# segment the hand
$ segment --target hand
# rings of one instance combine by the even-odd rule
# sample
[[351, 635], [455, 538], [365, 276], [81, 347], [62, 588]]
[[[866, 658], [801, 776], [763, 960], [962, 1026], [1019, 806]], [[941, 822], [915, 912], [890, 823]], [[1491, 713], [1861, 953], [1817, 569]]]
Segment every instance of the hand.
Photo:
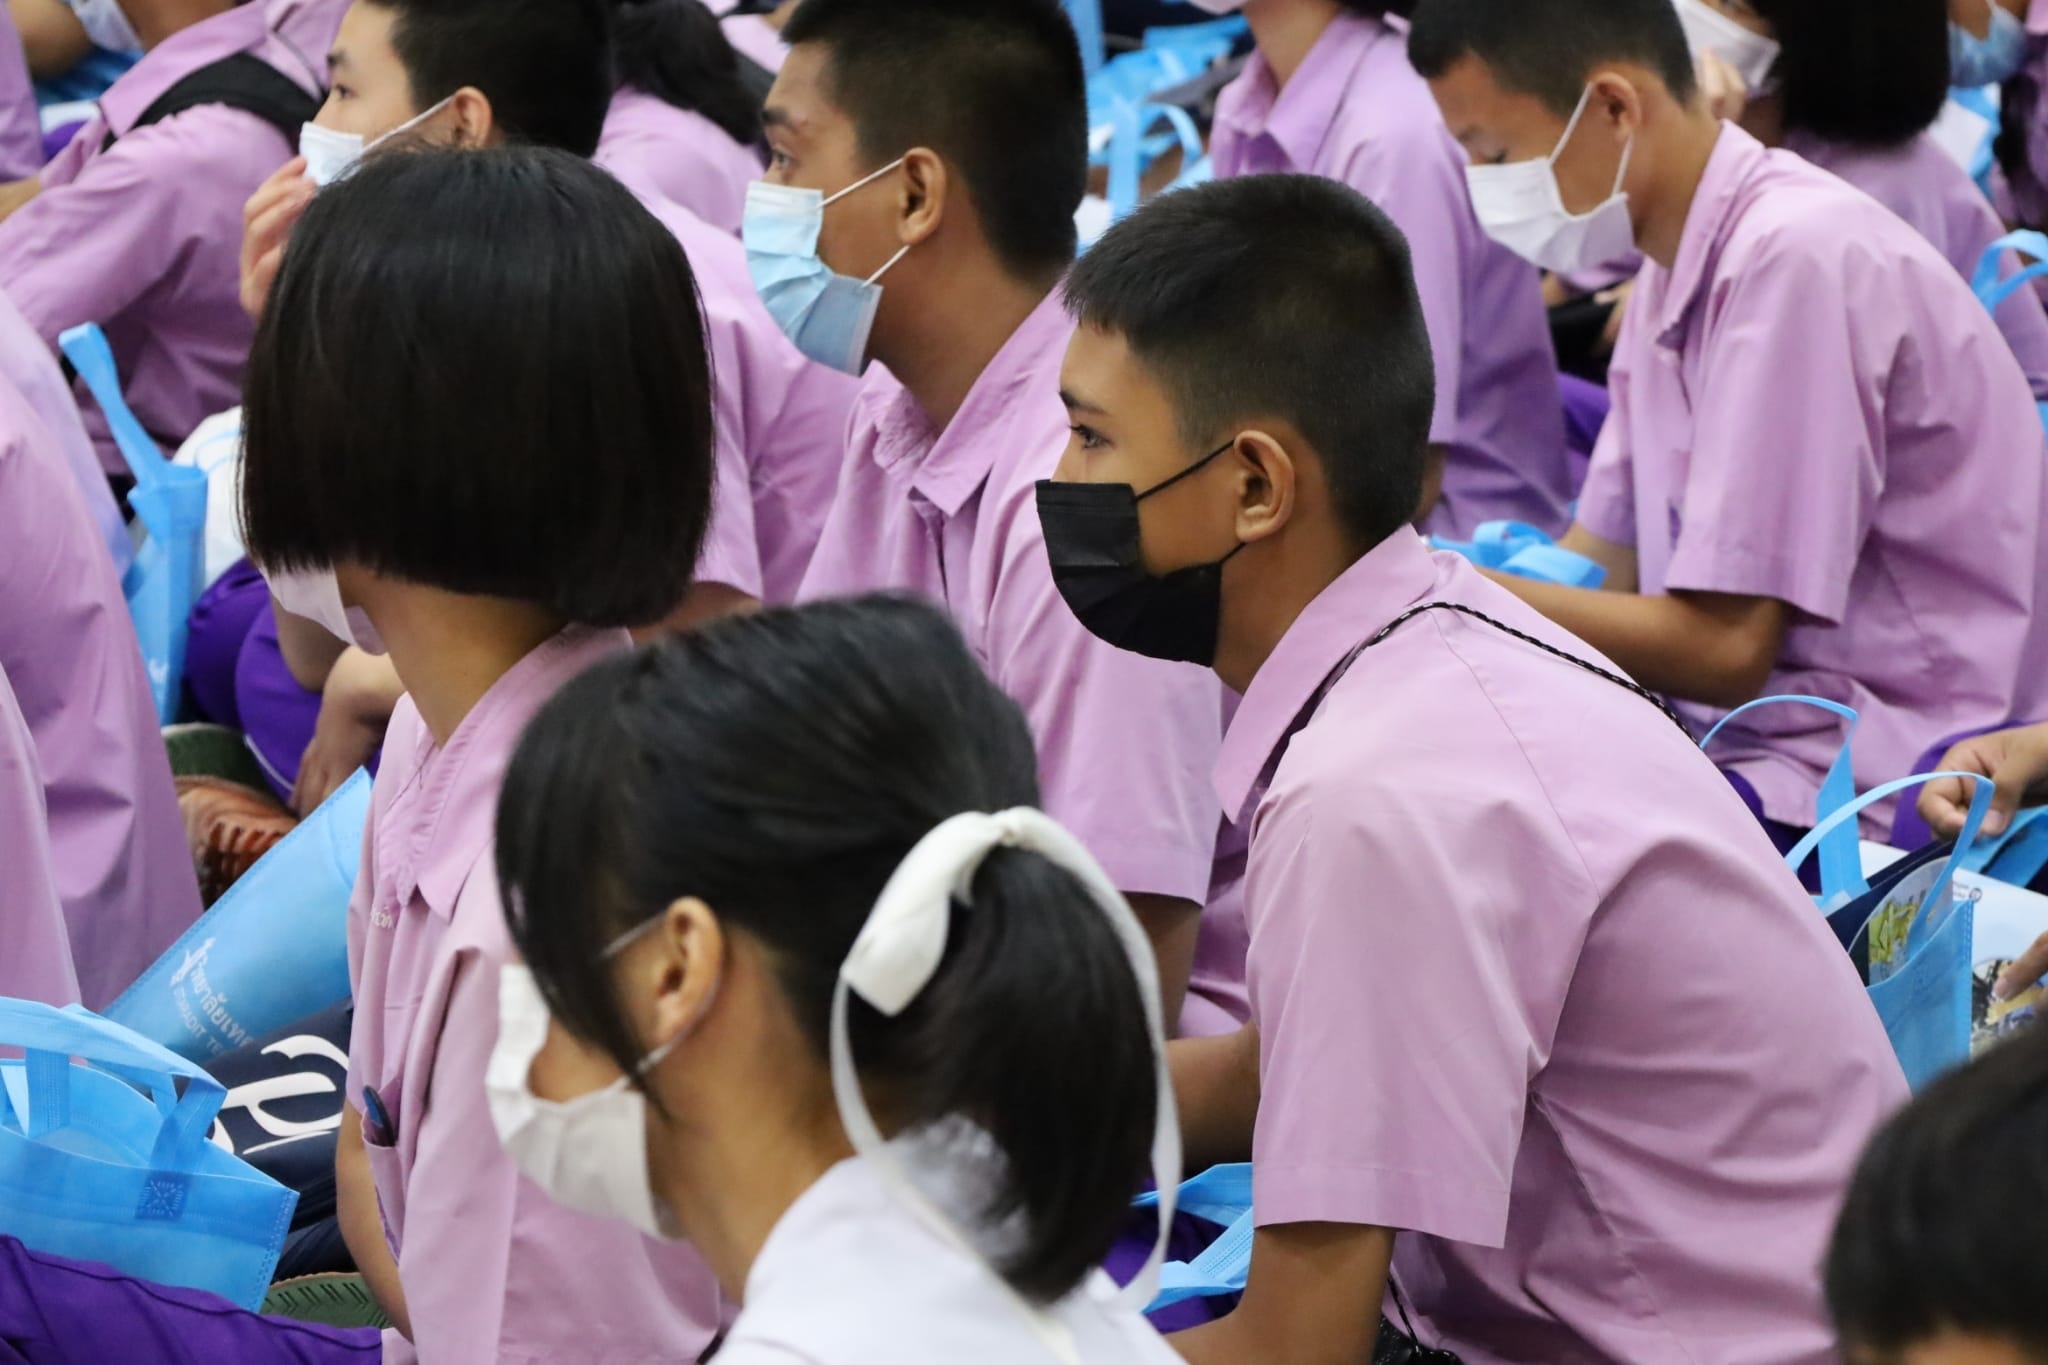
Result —
[[1740, 73], [1715, 52], [1708, 50], [1701, 53], [1696, 61], [1696, 74], [1708, 111], [1716, 118], [1738, 123], [1746, 108], [1749, 89]]
[[[1993, 836], [2004, 833], [2021, 805], [2048, 799], [2048, 723], [1991, 733], [1966, 740], [1951, 748], [1938, 765], [1940, 770], [1975, 773], [1990, 777], [1996, 784], [1991, 806], [1982, 826], [1982, 834]], [[1918, 800], [1919, 813], [1937, 835], [1951, 838], [1961, 831], [1969, 805], [1971, 784], [1951, 779], [1925, 785]]]
[[351, 646], [340, 655], [327, 678], [314, 734], [302, 757], [290, 805], [301, 817], [310, 814], [375, 753], [383, 741], [391, 712], [403, 690], [389, 661]]
[[294, 157], [264, 182], [244, 207], [244, 235], [240, 258], [240, 299], [251, 318], [260, 318], [281, 263], [283, 251], [291, 231], [317, 189], [307, 177], [304, 157]]
[[2029, 988], [2048, 973], [2048, 934], [2043, 934], [2021, 956], [2013, 960], [2000, 974], [1993, 986], [1993, 1000], [2003, 1001]]

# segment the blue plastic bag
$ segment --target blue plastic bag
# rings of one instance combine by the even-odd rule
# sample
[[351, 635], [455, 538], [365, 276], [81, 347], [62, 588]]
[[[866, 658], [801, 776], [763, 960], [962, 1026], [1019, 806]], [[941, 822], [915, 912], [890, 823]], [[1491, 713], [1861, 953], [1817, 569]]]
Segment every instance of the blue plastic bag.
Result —
[[[1190, 1262], [1168, 1262], [1161, 1268], [1161, 1289], [1146, 1311], [1155, 1312], [1191, 1298], [1212, 1298], [1241, 1293], [1245, 1286], [1255, 1229], [1252, 1208], [1252, 1167], [1248, 1162], [1216, 1166], [1182, 1183], [1175, 1207], [1225, 1227], [1223, 1233]], [[1157, 1192], [1148, 1192], [1134, 1200], [1134, 1207], [1156, 1206]]]
[[372, 782], [360, 769], [311, 815], [263, 857], [107, 1010], [108, 1018], [181, 1055], [203, 1061], [234, 1050], [350, 997], [345, 925], [370, 806]]
[[0, 1230], [36, 1250], [110, 1265], [126, 1274], [166, 1284], [207, 1290], [253, 1311], [263, 1302], [298, 1196], [206, 1140], [224, 1089], [194, 1064], [78, 1006], [61, 1011], [35, 1002], [0, 998], [0, 1042], [25, 1049], [24, 1061], [0, 1063]]
[[1496, 520], [1479, 525], [1471, 542], [1461, 542], [1438, 536], [1429, 537], [1430, 548], [1459, 554], [1479, 567], [1539, 581], [1595, 590], [1604, 584], [1607, 570], [1594, 560], [1556, 545], [1549, 535], [1533, 525], [1517, 521]]
[[116, 443], [136, 483], [128, 501], [148, 533], [124, 578], [124, 592], [143, 653], [160, 724], [175, 722], [181, 697], [189, 615], [201, 591], [201, 570], [207, 494], [206, 474], [194, 468], [172, 465], [143, 429], [121, 394], [114, 359], [98, 325], [87, 324], [64, 331], [59, 340], [61, 349], [102, 408]]

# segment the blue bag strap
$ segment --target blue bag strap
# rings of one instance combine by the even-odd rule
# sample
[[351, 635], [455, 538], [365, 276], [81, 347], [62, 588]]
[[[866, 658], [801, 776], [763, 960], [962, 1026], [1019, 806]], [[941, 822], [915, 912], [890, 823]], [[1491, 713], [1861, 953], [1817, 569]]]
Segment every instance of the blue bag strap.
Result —
[[[2018, 230], [1996, 239], [1983, 252], [1972, 280], [1972, 290], [1988, 310], [1994, 312], [2015, 292], [2035, 279], [2048, 274], [2048, 236], [2036, 230]], [[2010, 250], [2032, 258], [2035, 262], [2003, 281], [1998, 276], [2003, 253]]]
[[1241, 1292], [1246, 1286], [1255, 1232], [1254, 1213], [1248, 1208], [1206, 1249], [1189, 1262], [1169, 1262], [1161, 1267], [1161, 1289], [1146, 1311], [1156, 1311], [1191, 1298], [1212, 1297]]
[[[136, 1033], [75, 1005], [61, 1011], [41, 1002], [0, 997], [0, 1041], [24, 1049], [31, 1112], [23, 1131], [33, 1141], [69, 1123], [71, 1058], [76, 1057], [137, 1086], [148, 1094], [163, 1120], [151, 1159], [158, 1168], [173, 1169], [187, 1165], [205, 1140], [226, 1093], [223, 1087], [195, 1063]], [[0, 1088], [0, 1113], [13, 1114], [4, 1089]], [[180, 1096], [177, 1081], [186, 1082]]]
[[117, 446], [139, 489], [148, 491], [164, 481], [167, 462], [153, 439], [149, 437], [123, 396], [115, 362], [103, 332], [97, 324], [88, 323], [65, 330], [59, 337], [60, 349], [103, 410]]
[[[1232, 1224], [1252, 1206], [1252, 1167], [1250, 1163], [1230, 1163], [1214, 1166], [1181, 1184], [1176, 1203], [1176, 1209], [1224, 1226]], [[1155, 1207], [1158, 1202], [1158, 1191], [1146, 1191], [1132, 1202], [1138, 1208]]]
[[1525, 549], [1554, 544], [1549, 535], [1531, 524], [1509, 520], [1496, 520], [1480, 524], [1475, 530], [1472, 543], [1475, 562], [1484, 567], [1498, 569], [1504, 567], [1508, 560]]
[[1590, 590], [1598, 589], [1604, 584], [1607, 573], [1605, 567], [1589, 557], [1553, 544], [1528, 545], [1512, 554], [1499, 568], [1500, 572], [1533, 580]]
[[1083, 59], [1085, 74], [1092, 75], [1102, 66], [1105, 55], [1104, 32], [1100, 0], [1064, 0], [1064, 5], [1075, 31]]
[[1164, 119], [1178, 137], [1186, 166], [1193, 166], [1204, 154], [1200, 133], [1189, 112], [1176, 106], [1146, 104], [1141, 106], [1127, 106], [1117, 111], [1115, 131], [1110, 144], [1107, 195], [1114, 219], [1120, 220], [1136, 209], [1141, 191], [1142, 142], [1154, 125]]
[[[1909, 776], [1881, 785], [1829, 813], [1786, 854], [1786, 862], [1796, 871], [1839, 828], [1855, 829], [1854, 821], [1865, 809], [1892, 796], [1936, 781], [1953, 778], [1971, 782], [1973, 795], [1965, 823], [1955, 842], [1958, 849], [1967, 849], [1974, 841], [1989, 808], [1995, 784], [1983, 775], [1957, 772], [1939, 772]], [[1939, 907], [1946, 899], [1961, 858], [1949, 857], [1923, 900], [1923, 916], [1927, 907]]]
[[[1832, 834], [1822, 842], [1820, 864], [1822, 894], [1827, 904], [1834, 905], [1856, 897], [1869, 888], [1862, 872], [1860, 849], [1855, 826], [1829, 822], [1827, 817], [1856, 802], [1851, 746], [1860, 718], [1854, 709], [1837, 702], [1806, 695], [1789, 694], [1760, 699], [1731, 711], [1711, 728], [1699, 746], [1705, 750], [1724, 727], [1737, 718], [1764, 707], [1786, 704], [1808, 705], [1831, 713], [1847, 721], [1843, 741], [1823, 780], [1816, 801], [1816, 829], [1827, 828]], [[1795, 871], [1804, 858], [1792, 862]]]

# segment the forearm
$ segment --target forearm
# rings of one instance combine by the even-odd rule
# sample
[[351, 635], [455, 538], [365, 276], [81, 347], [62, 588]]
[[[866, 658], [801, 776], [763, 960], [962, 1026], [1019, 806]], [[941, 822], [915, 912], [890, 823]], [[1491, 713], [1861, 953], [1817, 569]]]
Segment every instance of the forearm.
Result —
[[1377, 1338], [1395, 1235], [1386, 1228], [1328, 1223], [1304, 1223], [1260, 1227], [1255, 1235], [1246, 1289], [1236, 1309], [1223, 1318], [1170, 1339], [1183, 1358], [1198, 1365], [1236, 1365], [1253, 1360], [1263, 1365], [1356, 1365], [1371, 1358]]
[[40, 177], [30, 177], [22, 180], [0, 184], [0, 222], [4, 222], [12, 214], [35, 198], [40, 190]]
[[410, 1340], [412, 1332], [396, 1261], [385, 1236], [378, 1199], [363, 1143], [360, 1114], [351, 1106], [344, 1106], [336, 1153], [336, 1194], [339, 1226], [354, 1263], [383, 1313]]
[[1199, 931], [1201, 907], [1194, 902], [1159, 895], [1130, 894], [1127, 899], [1151, 941], [1158, 968], [1164, 1027], [1169, 1038], [1174, 1034], [1188, 988]]
[[1250, 1160], [1260, 1092], [1258, 1068], [1259, 1042], [1256, 1027], [1249, 1025], [1235, 1033], [1219, 1037], [1179, 1040], [1169, 1047], [1169, 1060], [1183, 1134], [1184, 1168], [1194, 1174], [1214, 1165]]

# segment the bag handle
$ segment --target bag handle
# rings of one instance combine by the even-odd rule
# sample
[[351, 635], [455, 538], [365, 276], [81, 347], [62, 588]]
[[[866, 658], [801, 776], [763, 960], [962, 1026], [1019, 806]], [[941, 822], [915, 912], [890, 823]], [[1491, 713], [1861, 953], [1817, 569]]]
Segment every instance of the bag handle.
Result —
[[[1765, 707], [1786, 704], [1806, 705], [1834, 714], [1847, 722], [1843, 740], [1819, 788], [1816, 803], [1816, 830], [1824, 826], [1831, 832], [1821, 843], [1820, 872], [1823, 897], [1831, 904], [1854, 899], [1869, 888], [1862, 871], [1859, 843], [1854, 826], [1828, 822], [1827, 817], [1857, 801], [1850, 748], [1861, 717], [1853, 708], [1819, 697], [1789, 693], [1752, 701], [1728, 713], [1710, 729], [1699, 745], [1704, 751], [1725, 726], [1739, 717]], [[1792, 862], [1795, 872], [1804, 858]]]
[[[225, 1088], [195, 1064], [135, 1032], [74, 1005], [61, 1010], [36, 1001], [0, 997], [0, 1040], [24, 1049], [31, 1111], [22, 1131], [32, 1141], [69, 1124], [73, 1056], [141, 1088], [153, 1101], [163, 1122], [150, 1158], [153, 1166], [169, 1170], [191, 1164], [225, 1098]], [[0, 1086], [0, 1117], [22, 1122]], [[177, 1081], [185, 1080], [184, 1094], [178, 1094]]]
[[149, 437], [123, 396], [114, 359], [102, 329], [93, 322], [67, 329], [59, 337], [59, 348], [102, 408], [118, 448], [139, 489], [146, 491], [163, 482], [167, 463], [154, 440]]
[[[2033, 230], [2017, 230], [1997, 239], [1987, 246], [1980, 259], [1972, 281], [1972, 290], [1988, 310], [1994, 313], [2012, 294], [2035, 279], [2048, 274], [2048, 234]], [[2001, 281], [1998, 273], [2003, 255], [2008, 250], [2033, 258], [2034, 263]]]
[[1971, 846], [1989, 809], [1994, 787], [1993, 782], [1979, 773], [1941, 772], [1909, 776], [1876, 787], [1826, 815], [1786, 856], [1787, 863], [1796, 871], [1837, 829], [1846, 826], [1853, 831], [1853, 823], [1863, 810], [1896, 794], [1940, 780], [1952, 778], [1966, 780], [1974, 785], [1968, 815], [1955, 843], [1958, 854], [1951, 854], [1924, 898], [1921, 913], [1924, 918], [1929, 907], [1940, 906], [1948, 900], [1954, 875], [1962, 861], [1959, 853]]
[[1144, 141], [1154, 126], [1163, 119], [1169, 124], [1179, 140], [1186, 166], [1194, 166], [1204, 154], [1199, 131], [1188, 111], [1172, 105], [1145, 104], [1120, 108], [1116, 113], [1115, 130], [1110, 143], [1107, 195], [1114, 220], [1120, 220], [1136, 209], [1141, 191], [1141, 156]]

